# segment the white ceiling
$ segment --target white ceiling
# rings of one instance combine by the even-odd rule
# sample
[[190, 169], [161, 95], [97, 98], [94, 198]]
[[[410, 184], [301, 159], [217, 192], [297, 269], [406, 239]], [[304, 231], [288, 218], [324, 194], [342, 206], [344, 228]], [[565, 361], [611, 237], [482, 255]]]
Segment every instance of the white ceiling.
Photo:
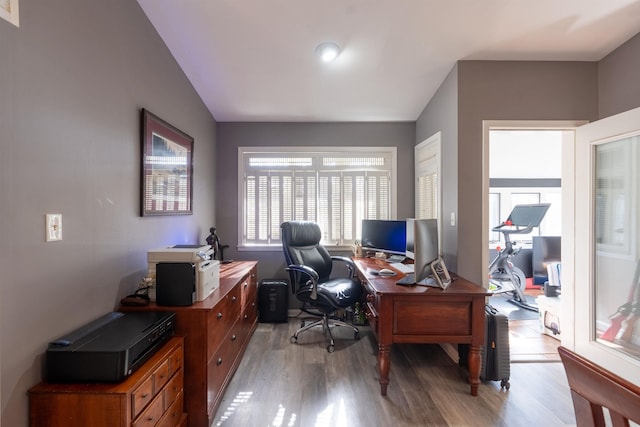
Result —
[[[329, 121], [415, 121], [457, 60], [548, 60], [597, 61], [640, 31], [640, 0], [230, 0], [137, 0], [217, 121]], [[343, 48], [341, 56], [331, 64], [322, 64], [315, 55], [316, 45], [332, 40]]]

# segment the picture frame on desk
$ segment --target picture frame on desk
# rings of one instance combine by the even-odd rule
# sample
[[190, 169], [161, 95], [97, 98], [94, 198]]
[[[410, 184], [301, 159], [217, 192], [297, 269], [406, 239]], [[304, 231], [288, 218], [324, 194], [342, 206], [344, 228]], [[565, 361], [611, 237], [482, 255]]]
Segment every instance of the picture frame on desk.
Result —
[[445, 289], [452, 283], [452, 279], [444, 261], [440, 258], [439, 258], [431, 263], [431, 269], [434, 277], [440, 288]]

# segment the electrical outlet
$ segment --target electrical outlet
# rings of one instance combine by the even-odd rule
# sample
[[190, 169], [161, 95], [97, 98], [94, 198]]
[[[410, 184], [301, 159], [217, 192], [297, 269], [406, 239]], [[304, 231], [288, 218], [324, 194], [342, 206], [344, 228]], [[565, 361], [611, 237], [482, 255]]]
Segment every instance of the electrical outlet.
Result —
[[46, 242], [51, 242], [58, 241], [62, 240], [62, 214], [46, 214], [46, 219], [45, 223], [46, 231]]
[[453, 227], [457, 226], [456, 225], [456, 217], [455, 212], [451, 212], [450, 215], [450, 225]]

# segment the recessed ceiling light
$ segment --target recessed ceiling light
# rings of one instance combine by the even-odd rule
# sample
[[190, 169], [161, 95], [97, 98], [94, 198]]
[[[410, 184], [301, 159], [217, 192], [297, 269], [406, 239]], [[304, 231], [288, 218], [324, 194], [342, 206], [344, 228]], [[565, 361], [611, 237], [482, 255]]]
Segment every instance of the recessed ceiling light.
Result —
[[336, 43], [330, 42], [322, 43], [316, 48], [317, 55], [319, 55], [323, 62], [330, 62], [337, 58], [340, 53], [340, 48]]

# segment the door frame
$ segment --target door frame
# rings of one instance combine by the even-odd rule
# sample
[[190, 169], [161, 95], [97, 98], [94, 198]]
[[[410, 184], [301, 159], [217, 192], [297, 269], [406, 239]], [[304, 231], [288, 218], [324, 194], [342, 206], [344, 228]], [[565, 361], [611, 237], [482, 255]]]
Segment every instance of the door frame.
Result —
[[[589, 122], [585, 120], [568, 121], [558, 120], [483, 120], [482, 157], [483, 166], [482, 189], [483, 193], [482, 202], [482, 222], [483, 226], [482, 243], [482, 276], [484, 281], [483, 286], [488, 287], [488, 270], [489, 258], [487, 249], [489, 244], [488, 235], [489, 206], [488, 201], [490, 186], [489, 172], [490, 150], [490, 130], [573, 130]], [[563, 290], [565, 286], [573, 287], [573, 269], [564, 266], [573, 266], [574, 257], [573, 250], [574, 232], [573, 219], [575, 210], [574, 200], [575, 183], [574, 179], [575, 137], [572, 141], [566, 141], [562, 143], [562, 173], [561, 178], [562, 186], [561, 190], [562, 200], [562, 236], [563, 242], [561, 255], [563, 262], [562, 276]]]

